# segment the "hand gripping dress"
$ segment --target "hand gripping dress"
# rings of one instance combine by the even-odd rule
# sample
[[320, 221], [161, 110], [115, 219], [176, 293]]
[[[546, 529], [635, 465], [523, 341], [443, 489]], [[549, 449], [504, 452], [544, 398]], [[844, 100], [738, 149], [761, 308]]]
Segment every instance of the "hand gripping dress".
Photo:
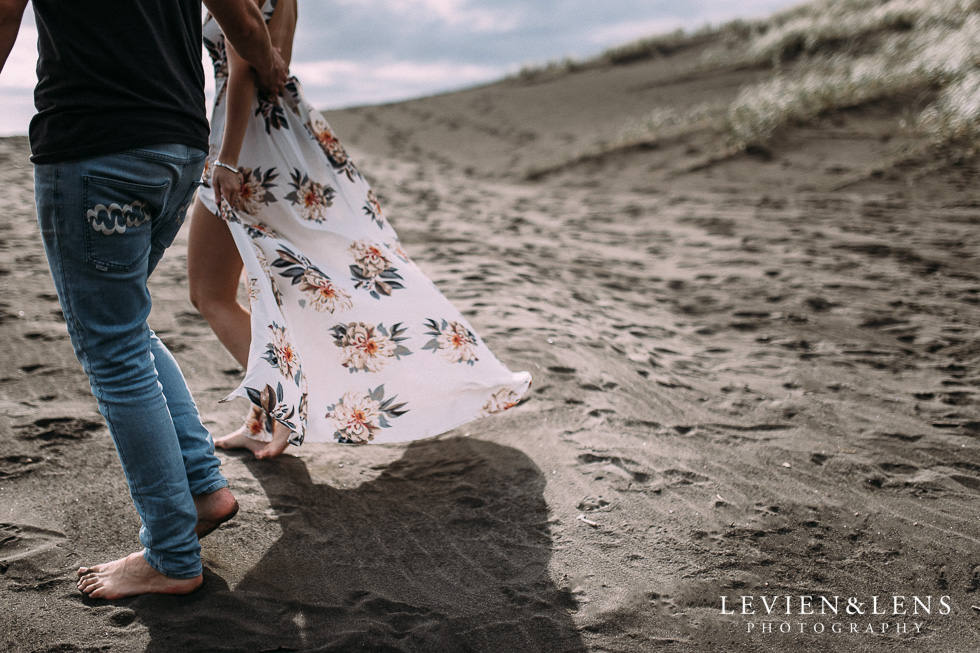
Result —
[[[239, 162], [243, 175], [240, 210], [215, 206], [212, 188], [202, 187], [199, 196], [206, 207], [226, 220], [245, 266], [251, 314], [251, 343], [246, 376], [228, 398], [242, 396], [291, 429], [290, 442], [393, 443], [429, 437], [515, 405], [532, 382], [527, 372], [512, 373], [491, 352], [471, 326], [407, 255], [370, 187], [322, 116], [305, 101], [299, 81], [291, 77], [283, 97], [269, 97], [257, 90]], [[204, 176], [207, 180], [223, 134], [228, 70], [225, 39], [215, 20], [206, 19], [203, 39], [215, 66], [216, 95], [212, 121], [210, 154]], [[277, 0], [267, 0], [261, 10], [269, 20]], [[269, 433], [256, 428], [251, 436], [268, 441]]]

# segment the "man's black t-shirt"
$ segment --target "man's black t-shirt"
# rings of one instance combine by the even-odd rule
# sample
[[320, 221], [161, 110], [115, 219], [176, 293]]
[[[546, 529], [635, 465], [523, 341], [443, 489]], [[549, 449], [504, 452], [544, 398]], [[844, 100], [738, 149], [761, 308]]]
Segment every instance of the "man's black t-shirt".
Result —
[[35, 105], [38, 111], [29, 128], [34, 163], [51, 163], [162, 143], [180, 143], [207, 151], [209, 130], [205, 112], [204, 77], [201, 56], [201, 0], [33, 0], [38, 32], [38, 82], [35, 92]]

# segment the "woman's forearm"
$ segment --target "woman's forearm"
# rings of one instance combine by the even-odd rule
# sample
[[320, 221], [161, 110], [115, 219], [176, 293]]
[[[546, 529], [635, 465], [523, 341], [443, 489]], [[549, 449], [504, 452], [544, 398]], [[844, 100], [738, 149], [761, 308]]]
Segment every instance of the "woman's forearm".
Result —
[[230, 46], [228, 50], [229, 68], [229, 77], [227, 81], [225, 124], [218, 159], [224, 163], [237, 167], [243, 141], [251, 115], [252, 102], [255, 92], [255, 83], [253, 73], [249, 64], [235, 52]]

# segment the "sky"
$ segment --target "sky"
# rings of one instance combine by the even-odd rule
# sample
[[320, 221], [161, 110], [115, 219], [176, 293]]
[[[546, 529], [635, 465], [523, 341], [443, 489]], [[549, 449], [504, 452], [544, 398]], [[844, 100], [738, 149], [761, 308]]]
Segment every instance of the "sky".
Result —
[[[692, 31], [707, 24], [718, 25], [734, 18], [759, 18], [801, 2], [798, 0], [542, 0], [299, 0], [299, 19], [291, 68], [301, 81], [308, 99], [321, 110], [402, 100], [489, 82], [518, 71], [522, 67], [570, 57], [583, 59], [616, 45], [682, 28]], [[0, 77], [0, 135], [26, 134], [33, 111], [37, 32], [29, 4], [16, 44]]]

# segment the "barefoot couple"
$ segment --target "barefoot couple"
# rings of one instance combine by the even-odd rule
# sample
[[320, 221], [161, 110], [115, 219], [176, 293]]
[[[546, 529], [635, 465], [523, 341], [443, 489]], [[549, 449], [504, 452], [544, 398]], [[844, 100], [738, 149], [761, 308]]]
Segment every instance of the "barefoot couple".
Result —
[[[32, 0], [39, 34], [37, 113], [30, 128], [37, 211], [44, 245], [72, 342], [112, 436], [140, 519], [142, 552], [78, 571], [80, 590], [93, 598], [113, 599], [145, 593], [188, 594], [203, 583], [199, 540], [239, 510], [175, 359], [146, 324], [151, 304], [146, 282], [193, 204], [188, 262], [191, 299], [247, 374], [231, 395], [249, 398], [252, 408], [242, 429], [216, 441], [223, 448], [249, 448], [258, 457], [270, 457], [304, 441], [403, 442], [431, 436], [514, 405], [530, 386], [529, 374], [509, 372], [406, 254], [372, 190], [320, 114], [307, 104], [298, 80], [286, 76], [297, 18], [296, 0], [203, 0], [210, 13], [202, 28], [200, 0]], [[0, 0], [0, 70], [14, 42], [27, 0]], [[205, 114], [200, 52], [202, 39], [215, 65], [216, 97], [210, 136]], [[235, 298], [244, 269], [250, 307], [240, 306]]]

